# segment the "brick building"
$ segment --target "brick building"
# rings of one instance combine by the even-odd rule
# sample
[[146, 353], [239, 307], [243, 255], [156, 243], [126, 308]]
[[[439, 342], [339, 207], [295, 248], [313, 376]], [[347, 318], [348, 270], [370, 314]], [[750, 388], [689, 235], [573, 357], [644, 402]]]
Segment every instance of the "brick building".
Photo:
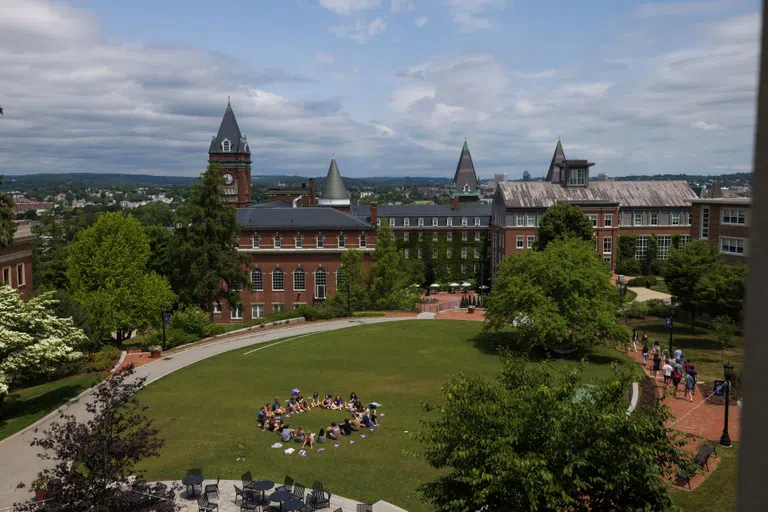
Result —
[[749, 240], [748, 235], [751, 213], [751, 198], [735, 198], [711, 197], [692, 200], [691, 223], [692, 227], [691, 234], [693, 239], [706, 240], [716, 245], [720, 253], [732, 262], [746, 264], [749, 253]]
[[32, 233], [30, 221], [17, 221], [17, 228], [13, 242], [10, 246], [0, 249], [0, 282], [20, 291], [24, 298], [30, 297], [33, 292], [32, 257], [32, 249], [36, 236]]
[[589, 177], [590, 168], [594, 164], [585, 160], [567, 160], [559, 139], [545, 179], [540, 182], [507, 182], [498, 184], [493, 202], [491, 225], [491, 273], [493, 278], [499, 264], [506, 255], [531, 249], [536, 239], [540, 218], [550, 206], [563, 202], [578, 205], [591, 220], [595, 232], [596, 250], [611, 267], [615, 267], [619, 235], [627, 233], [639, 235], [635, 258], [642, 259], [647, 249], [648, 237], [655, 232], [659, 241], [659, 259], [665, 259], [672, 244], [672, 235], [681, 235], [683, 242], [691, 238], [691, 202], [697, 196], [685, 181], [645, 181], [639, 182], [591, 181]]

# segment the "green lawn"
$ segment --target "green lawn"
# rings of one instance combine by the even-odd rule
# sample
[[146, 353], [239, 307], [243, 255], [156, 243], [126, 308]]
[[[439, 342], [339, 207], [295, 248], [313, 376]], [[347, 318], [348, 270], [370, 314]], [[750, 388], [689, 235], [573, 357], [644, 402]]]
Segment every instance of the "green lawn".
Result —
[[716, 470], [698, 487], [693, 491], [687, 491], [675, 489], [671, 491], [673, 500], [682, 508], [683, 512], [712, 512], [731, 511], [735, 510], [736, 499], [737, 469], [737, 444], [731, 449], [718, 447], [717, 452], [721, 460]]
[[625, 294], [625, 301], [628, 303], [634, 301], [637, 297], [637, 293], [631, 289], [627, 288]]
[[[366, 325], [303, 337], [246, 354], [258, 346], [228, 352], [183, 369], [148, 386], [140, 395], [166, 442], [160, 457], [141, 462], [150, 479], [180, 479], [188, 468], [201, 467], [207, 478], [237, 479], [249, 469], [255, 477], [281, 481], [287, 473], [308, 487], [319, 478], [332, 493], [367, 502], [383, 499], [412, 511], [429, 510], [415, 491], [418, 485], [439, 476], [418, 457], [404, 453], [420, 449], [404, 431], [415, 431], [426, 416], [419, 402], [434, 403], [443, 400], [438, 387], [458, 371], [493, 378], [501, 366], [493, 347], [500, 337], [481, 333], [481, 322], [428, 320]], [[354, 446], [345, 441], [338, 448], [326, 443], [324, 452], [311, 451], [307, 457], [284, 454], [282, 450], [269, 448], [278, 440], [277, 435], [256, 429], [257, 409], [275, 396], [285, 399], [296, 386], [307, 396], [313, 392], [342, 394], [346, 399], [353, 390], [364, 400], [383, 403], [380, 431], [364, 440], [354, 434]], [[611, 373], [610, 363], [630, 361], [614, 349], [599, 346], [587, 355], [596, 363], [589, 366], [584, 380], [591, 381]], [[315, 410], [288, 418], [292, 428], [300, 425], [314, 432], [331, 421], [342, 421], [345, 413]], [[556, 360], [553, 364], [564, 369], [577, 363], [579, 355], [567, 360]]]
[[104, 379], [108, 373], [97, 374], [79, 375], [24, 389], [13, 390], [6, 398], [0, 410], [0, 440], [5, 438], [29, 426], [82, 392]]
[[[699, 380], [707, 382], [723, 378], [722, 352], [712, 331], [698, 326], [692, 331], [690, 325], [685, 325], [676, 321], [673, 332], [673, 347], [680, 347], [683, 352], [683, 356], [694, 364], [698, 373]], [[663, 320], [638, 324], [634, 326], [642, 338], [642, 332], [649, 332], [649, 347], [654, 339], [658, 340], [662, 348], [669, 347], [669, 333]], [[730, 343], [730, 347], [726, 351], [726, 361], [730, 361], [735, 366], [735, 371], [740, 373], [743, 359], [743, 339], [739, 336], [734, 336]]]
[[660, 278], [658, 278], [658, 280], [657, 284], [651, 287], [651, 289], [662, 293], [670, 294], [670, 293], [664, 280]]

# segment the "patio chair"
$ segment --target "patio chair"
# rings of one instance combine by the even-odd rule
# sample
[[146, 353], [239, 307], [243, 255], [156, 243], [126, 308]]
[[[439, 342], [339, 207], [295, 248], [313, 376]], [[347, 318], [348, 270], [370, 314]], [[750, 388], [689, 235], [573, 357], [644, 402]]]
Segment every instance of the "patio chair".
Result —
[[240, 507], [240, 511], [243, 512], [243, 511], [254, 512], [258, 510], [261, 505], [257, 499], [255, 494], [251, 493], [250, 495], [247, 495], [245, 499], [241, 502]]
[[286, 475], [284, 481], [284, 485], [280, 486], [275, 489], [275, 491], [287, 491], [291, 492], [293, 487], [294, 483], [293, 479], [290, 476]]
[[233, 485], [235, 490], [235, 504], [237, 505], [238, 501], [238, 497], [241, 502], [245, 501], [245, 496], [243, 491], [244, 490], [235, 485]]
[[691, 488], [690, 477], [687, 473], [683, 472], [680, 472], [676, 473], [675, 485], [677, 485], [681, 487], [687, 484], [690, 490]]
[[305, 492], [305, 487], [301, 484], [296, 482], [293, 488], [293, 495], [296, 499], [300, 500], [304, 500]]
[[201, 468], [194, 468], [192, 469], [188, 469], [187, 472], [187, 476], [191, 476], [194, 475], [199, 476], [203, 476]]
[[709, 471], [708, 460], [714, 451], [712, 447], [708, 444], [704, 444], [699, 447], [696, 455], [694, 459], [695, 463], [702, 468], [706, 467], [707, 471]]
[[210, 502], [206, 494], [202, 494], [198, 499], [198, 512], [207, 512], [218, 511], [218, 504]]
[[247, 472], [241, 475], [241, 481], [243, 486], [243, 490], [249, 488], [251, 483], [253, 482], [251, 473], [252, 472], [248, 471]]
[[218, 500], [219, 496], [219, 490], [220, 476], [219, 474], [217, 480], [216, 484], [209, 484], [205, 485], [204, 490], [204, 494], [208, 495], [211, 493], [215, 493]]
[[373, 512], [373, 509], [371, 504], [358, 504], [356, 508], [357, 512]]
[[315, 481], [313, 484], [313, 490], [307, 497], [306, 501], [312, 510], [316, 510], [330, 507], [331, 494], [324, 491], [321, 481]]

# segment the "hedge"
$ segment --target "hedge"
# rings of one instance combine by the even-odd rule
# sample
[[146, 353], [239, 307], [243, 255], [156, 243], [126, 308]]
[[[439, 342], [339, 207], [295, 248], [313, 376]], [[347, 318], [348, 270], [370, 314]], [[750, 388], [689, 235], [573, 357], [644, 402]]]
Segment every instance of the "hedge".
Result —
[[363, 311], [359, 312], [355, 312], [351, 315], [354, 317], [382, 317], [386, 316], [386, 313], [381, 311]]
[[629, 280], [627, 284], [628, 286], [643, 287], [650, 288], [658, 284], [658, 279], [654, 276], [646, 276], [642, 277], [637, 277]]

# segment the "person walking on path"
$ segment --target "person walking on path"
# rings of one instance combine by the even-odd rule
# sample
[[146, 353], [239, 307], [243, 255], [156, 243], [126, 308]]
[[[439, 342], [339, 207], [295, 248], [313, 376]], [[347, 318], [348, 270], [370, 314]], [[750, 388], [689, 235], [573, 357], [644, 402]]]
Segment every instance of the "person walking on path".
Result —
[[667, 389], [672, 379], [672, 375], [673, 369], [669, 361], [666, 361], [663, 367], [663, 371], [664, 385], [665, 389]]
[[678, 361], [680, 361], [682, 357], [682, 352], [680, 348], [678, 346], [674, 351], [674, 359]]
[[632, 348], [633, 352], [637, 352], [637, 348], [638, 336], [636, 329], [633, 329], [632, 338]]
[[661, 356], [657, 352], [654, 356], [653, 361], [653, 370], [652, 375], [655, 379], [657, 375], [657, 373], [661, 368]]
[[695, 386], [697, 382], [697, 372], [694, 365], [690, 364], [687, 374], [691, 376], [693, 378], [694, 386], [692, 390], [692, 395], [695, 394]]
[[673, 394], [676, 398], [678, 387], [682, 377], [680, 370], [679, 372], [679, 367], [674, 367], [672, 373]]
[[643, 367], [647, 366], [648, 354], [649, 350], [647, 344], [647, 342], [645, 342], [642, 348], [642, 353]]
[[685, 397], [689, 398], [689, 402], [693, 402], [693, 390], [695, 385], [693, 376], [690, 374], [686, 374], [684, 379], [685, 387], [686, 392]]

